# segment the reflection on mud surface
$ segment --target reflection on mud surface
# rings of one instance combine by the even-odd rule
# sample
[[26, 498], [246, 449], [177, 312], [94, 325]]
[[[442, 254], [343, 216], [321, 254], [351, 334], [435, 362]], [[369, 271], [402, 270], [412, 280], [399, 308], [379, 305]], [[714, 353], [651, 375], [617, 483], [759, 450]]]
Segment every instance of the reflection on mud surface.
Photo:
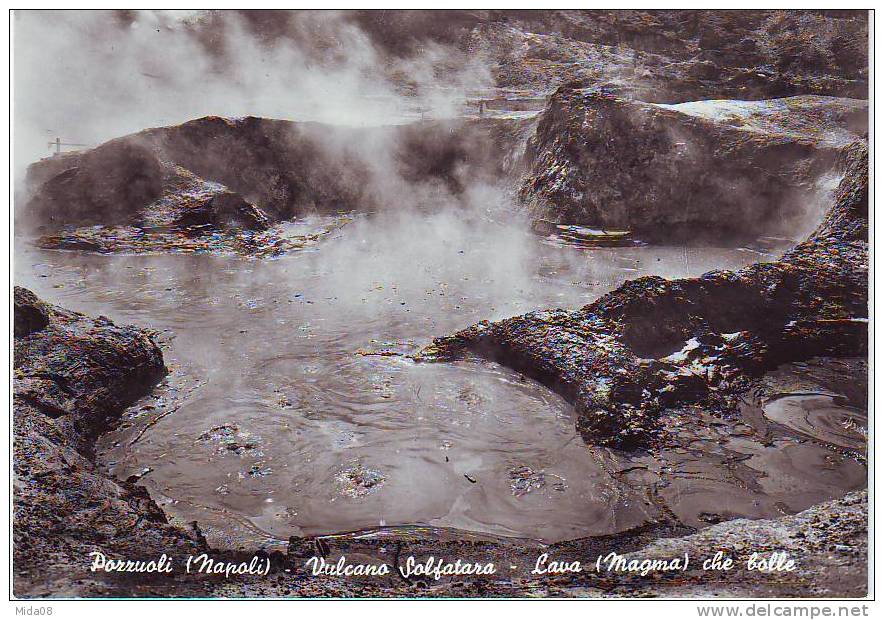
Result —
[[[736, 516], [761, 517], [796, 511], [864, 484], [865, 466], [818, 441], [859, 449], [858, 436], [830, 395], [766, 406], [765, 414], [774, 422], [797, 431], [790, 436], [710, 418], [704, 437], [685, 437], [684, 447], [655, 456], [629, 455], [585, 445], [575, 434], [571, 408], [556, 395], [510, 370], [488, 363], [417, 364], [400, 354], [413, 352], [435, 335], [451, 332], [478, 320], [513, 315], [536, 308], [582, 306], [627, 279], [642, 275], [693, 276], [714, 268], [733, 268], [759, 260], [757, 252], [654, 246], [579, 250], [542, 244], [537, 237], [486, 221], [453, 223], [438, 213], [420, 231], [359, 219], [314, 250], [268, 261], [212, 256], [112, 256], [38, 250], [19, 242], [15, 279], [53, 303], [158, 330], [172, 374], [154, 394], [129, 410], [120, 429], [102, 438], [102, 460], [121, 478], [147, 471], [141, 481], [172, 516], [197, 521], [210, 536], [276, 538], [408, 524], [458, 528], [492, 534], [554, 540], [618, 532], [672, 512], [689, 525], [700, 526]], [[866, 421], [853, 406], [848, 417], [863, 428]], [[175, 412], [144, 428], [175, 406]], [[812, 415], [794, 415], [795, 405]]]
[[783, 394], [771, 400], [764, 408], [765, 415], [771, 420], [800, 432], [812, 438], [841, 447], [861, 451], [865, 449], [868, 436], [868, 421], [866, 412], [846, 403], [845, 398], [825, 393], [798, 394]]

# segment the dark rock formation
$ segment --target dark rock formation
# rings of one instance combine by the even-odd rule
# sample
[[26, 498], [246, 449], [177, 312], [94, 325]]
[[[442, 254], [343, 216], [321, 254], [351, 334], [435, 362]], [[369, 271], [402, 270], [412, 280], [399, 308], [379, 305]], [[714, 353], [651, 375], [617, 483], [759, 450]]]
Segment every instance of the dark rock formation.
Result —
[[[94, 319], [39, 301], [32, 292], [16, 286], [13, 395], [14, 476], [13, 499], [15, 595], [23, 596], [83, 596], [97, 577], [87, 573], [90, 551], [139, 557], [148, 549], [199, 547], [166, 522], [165, 516], [142, 488], [112, 480], [102, 473], [93, 460], [94, 439], [114, 425], [125, 407], [147, 391], [165, 374], [161, 352], [144, 330], [116, 325], [105, 317]], [[34, 317], [40, 315], [40, 329], [19, 330], [19, 326], [35, 327]]]
[[[186, 202], [167, 181], [177, 167], [207, 183], [217, 183], [266, 215], [270, 224], [306, 214], [387, 208], [401, 198], [440, 188], [456, 196], [473, 179], [507, 179], [524, 163], [528, 177], [520, 184], [521, 196], [543, 219], [592, 226], [641, 226], [664, 237], [714, 221], [720, 235], [729, 227], [748, 234], [788, 217], [808, 200], [809, 184], [830, 163], [831, 126], [862, 134], [866, 109], [857, 101], [800, 99], [767, 103], [751, 111], [732, 103], [723, 117], [689, 108], [663, 108], [638, 102], [675, 103], [711, 99], [766, 100], [795, 94], [867, 98], [868, 74], [868, 14], [863, 11], [725, 11], [638, 10], [490, 11], [472, 10], [427, 14], [423, 11], [349, 12], [335, 18], [363, 29], [382, 54], [407, 59], [427, 45], [447, 45], [445, 59], [432, 65], [440, 79], [479, 59], [491, 70], [497, 86], [487, 103], [505, 103], [511, 111], [527, 101], [536, 107], [562, 84], [542, 118], [525, 162], [521, 162], [522, 132], [531, 121], [508, 119], [415, 123], [406, 126], [358, 129], [255, 118], [229, 119], [207, 117], [176, 126], [148, 130], [82, 153], [60, 155], [32, 165], [28, 177], [32, 197], [20, 222], [47, 226], [51, 234], [62, 226], [173, 226], [178, 213], [162, 214], [167, 205]], [[257, 13], [242, 16], [247, 27], [268, 44], [281, 37], [296, 41], [319, 64], [338, 43], [312, 12]], [[185, 216], [189, 233], [217, 233], [225, 228], [227, 199], [220, 199]], [[225, 14], [217, 13], [189, 26], [200, 43], [223, 64], [224, 49], [207, 32], [226, 27]], [[52, 247], [109, 250], [115, 233], [97, 241], [73, 235], [50, 239]], [[415, 86], [389, 78], [407, 93]], [[753, 205], [751, 214], [740, 211], [740, 204]], [[256, 218], [253, 230], [265, 228]]]
[[491, 67], [499, 87], [549, 91], [562, 84], [579, 80], [584, 86], [609, 85], [619, 96], [646, 101], [669, 103], [715, 98], [760, 99], [807, 94], [868, 98], [868, 16], [866, 12], [705, 10], [547, 10], [474, 12], [477, 21], [467, 36], [466, 48], [483, 56]]
[[[166, 158], [206, 180], [223, 184], [269, 214], [274, 221], [313, 211], [331, 212], [349, 210], [357, 206], [367, 181], [367, 166], [342, 147], [338, 161], [323, 147], [322, 129], [315, 125], [249, 117], [241, 120], [207, 117], [171, 127], [142, 132], [138, 137], [150, 141]], [[327, 126], [325, 139], [330, 145], [334, 140], [335, 129]]]
[[866, 352], [868, 309], [868, 157], [865, 143], [856, 143], [843, 152], [845, 171], [833, 205], [817, 231], [775, 263], [758, 263], [736, 272], [711, 272], [697, 279], [671, 280], [651, 276], [632, 281], [578, 311], [555, 310], [536, 312], [494, 323], [482, 322], [452, 336], [436, 339], [425, 354], [445, 359], [472, 352], [515, 368], [553, 388], [574, 403], [580, 416], [578, 427], [590, 441], [627, 448], [652, 443], [659, 433], [655, 421], [663, 409], [685, 403], [707, 402], [711, 408], [730, 409], [732, 395], [746, 387], [745, 380], [788, 360], [801, 360], [813, 355], [862, 355]]
[[14, 337], [24, 337], [47, 326], [49, 322], [49, 312], [45, 305], [29, 290], [16, 286], [14, 290]]
[[130, 223], [139, 209], [158, 199], [162, 192], [162, 166], [155, 152], [138, 142], [123, 139], [108, 142], [94, 149], [75, 155], [68, 155], [60, 159], [62, 166], [53, 159], [46, 160], [46, 172], [41, 165], [31, 166], [28, 172], [32, 195], [27, 207], [29, 217], [43, 224], [54, 226], [73, 223], [81, 225], [97, 224], [112, 225]]
[[[170, 241], [169, 235], [182, 230], [189, 236], [228, 234], [227, 245], [250, 254], [263, 245], [254, 243], [243, 246], [235, 236], [238, 231], [264, 232], [281, 221], [309, 214], [332, 214], [361, 210], [396, 208], [404, 199], [422, 204], [442, 194], [456, 201], [466, 186], [478, 180], [495, 181], [514, 165], [514, 142], [524, 140], [527, 123], [491, 119], [416, 123], [400, 126], [359, 129], [249, 117], [236, 120], [209, 116], [172, 127], [151, 129], [106, 143], [94, 150], [44, 159], [30, 166], [28, 176], [31, 197], [22, 219], [49, 229], [41, 242], [43, 246], [104, 252], [166, 249], [185, 250], [192, 246]], [[271, 233], [265, 236], [263, 247], [275, 248], [281, 241]], [[104, 229], [82, 228], [101, 223]]]
[[[668, 106], [625, 101], [603, 90], [561, 87], [538, 119], [489, 119], [418, 123], [396, 127], [355, 129], [255, 118], [235, 120], [209, 117], [117, 139], [92, 151], [44, 160], [31, 166], [28, 176], [38, 184], [26, 209], [38, 222], [56, 228], [100, 223], [108, 227], [104, 236], [93, 230], [44, 238], [46, 246], [112, 252], [114, 244], [131, 235], [114, 229], [123, 223], [142, 231], [187, 229], [189, 235], [241, 230], [264, 231], [277, 222], [307, 214], [393, 208], [404, 199], [430, 203], [441, 192], [456, 199], [469, 184], [479, 181], [517, 183], [520, 197], [538, 221], [628, 229], [646, 239], [746, 237], [787, 232], [808, 216], [821, 191], [817, 181], [832, 168], [837, 150], [867, 130], [867, 103], [858, 100], [803, 97], [761, 102], [713, 101]], [[103, 161], [115, 152], [120, 158], [94, 192], [80, 191], [79, 180], [101, 178]], [[147, 170], [132, 183], [116, 172], [141, 160]], [[140, 191], [142, 177], [151, 179], [149, 195]]]
[[25, 403], [37, 409], [76, 440], [77, 445], [85, 446], [113, 425], [123, 408], [139, 397], [164, 376], [166, 371], [160, 350], [145, 332], [134, 328], [118, 326], [105, 317], [91, 319], [41, 301], [29, 290], [15, 286], [14, 394], [16, 402]]
[[439, 185], [456, 196], [471, 179], [490, 177], [499, 172], [498, 155], [494, 144], [488, 143], [486, 131], [500, 122], [492, 120], [412, 123], [400, 126], [361, 129], [248, 117], [236, 120], [207, 117], [176, 126], [145, 131], [135, 136], [149, 141], [167, 159], [205, 179], [223, 184], [263, 210], [275, 221], [307, 214], [385, 208], [384, 202], [399, 198], [404, 186]]
[[820, 97], [800, 97], [761, 102], [711, 101], [665, 106], [626, 101], [601, 90], [562, 87], [552, 97], [527, 145], [519, 194], [538, 220], [635, 231], [644, 239], [753, 238], [760, 234], [787, 234], [793, 232], [797, 223], [818, 217], [813, 206], [823, 192], [815, 183], [832, 168], [838, 149], [862, 136], [867, 129], [867, 102]]
[[174, 222], [175, 226], [182, 228], [196, 228], [200, 227], [225, 228], [248, 230], [266, 230], [269, 226], [268, 219], [264, 213], [254, 205], [245, 201], [240, 195], [225, 189], [214, 194], [211, 198], [184, 211]]
[[[20, 221], [42, 225], [52, 234], [63, 226], [131, 226], [144, 231], [161, 225], [187, 229], [189, 235], [224, 232], [244, 220], [251, 231], [267, 230], [256, 211], [244, 216], [243, 202], [267, 216], [267, 225], [307, 214], [379, 209], [439, 189], [456, 196], [475, 179], [513, 182], [538, 219], [561, 223], [638, 229], [646, 239], [680, 236], [781, 233], [813, 198], [813, 182], [831, 165], [833, 150], [866, 131], [868, 106], [857, 100], [825, 99], [818, 95], [866, 98], [868, 18], [864, 11], [449, 11], [429, 17], [422, 12], [348, 13], [340, 19], [359, 25], [386, 54], [409, 57], [426, 44], [449, 45], [449, 65], [437, 67], [440, 76], [471, 60], [481, 59], [492, 70], [498, 88], [485, 103], [510, 110], [537, 107], [562, 83], [537, 123], [537, 130], [523, 159], [524, 134], [532, 120], [489, 118], [360, 129], [256, 118], [228, 119], [210, 116], [175, 126], [147, 130], [82, 153], [61, 155], [34, 164], [27, 174], [32, 196]], [[310, 25], [310, 13], [251, 13], [244, 21], [266, 38], [293, 37], [319, 62], [326, 56], [298, 29]], [[230, 217], [228, 198], [195, 204], [172, 182], [179, 168], [205, 183], [213, 183], [238, 196], [237, 216]], [[75, 234], [47, 239], [49, 246], [112, 251], [115, 231], [98, 240]], [[738, 100], [669, 107], [644, 103], [673, 104], [727, 98]], [[197, 207], [188, 214], [162, 212], [171, 205]], [[223, 14], [193, 28], [223, 26]], [[754, 108], [743, 100], [761, 100]]]

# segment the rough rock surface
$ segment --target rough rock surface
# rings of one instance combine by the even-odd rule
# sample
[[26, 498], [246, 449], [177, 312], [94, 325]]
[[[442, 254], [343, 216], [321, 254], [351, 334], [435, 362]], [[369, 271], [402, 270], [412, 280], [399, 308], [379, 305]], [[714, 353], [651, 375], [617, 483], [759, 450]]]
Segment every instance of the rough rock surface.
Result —
[[[833, 125], [861, 135], [866, 114], [861, 100], [868, 97], [868, 15], [865, 11], [709, 11], [653, 10], [471, 11], [350, 13], [342, 17], [362, 29], [384, 55], [409, 59], [425, 45], [446, 45], [445, 61], [432, 67], [440, 78], [476, 61], [488, 68], [494, 81], [485, 91], [467, 94], [465, 112], [472, 117], [480, 99], [491, 108], [540, 110], [546, 97], [564, 84], [544, 113], [523, 162], [524, 130], [534, 122], [530, 115], [412, 124], [399, 127], [360, 129], [252, 118], [232, 119], [210, 117], [117, 139], [90, 151], [59, 155], [34, 164], [27, 175], [32, 194], [20, 222], [46, 226], [46, 246], [101, 251], [141, 251], [146, 247], [192, 251], [195, 243], [170, 244], [150, 226], [170, 204], [192, 200], [186, 191], [176, 197], [170, 169], [180, 167], [203, 183], [218, 184], [267, 217], [268, 225], [312, 212], [327, 213], [389, 206], [399, 196], [440, 187], [456, 195], [471, 180], [527, 172], [519, 185], [521, 197], [541, 219], [591, 226], [635, 226], [664, 237], [713, 222], [724, 235], [728, 224], [749, 235], [773, 222], [785, 225], [795, 209], [809, 202], [813, 180], [825, 169], [840, 132], [822, 133]], [[243, 18], [268, 38], [304, 35], [294, 25], [309, 29], [309, 13], [258, 13]], [[225, 232], [225, 200], [194, 203], [193, 219], [207, 223], [187, 230], [207, 236]], [[219, 245], [242, 254], [286, 245], [272, 232], [243, 247], [227, 237]], [[725, 116], [694, 114], [697, 108], [651, 106], [727, 98], [737, 101], [705, 109], [728, 110]], [[803, 96], [746, 110], [744, 101], [793, 96]], [[298, 40], [320, 60], [325, 57], [314, 41]], [[104, 231], [58, 230], [99, 224], [112, 229]], [[266, 231], [262, 223], [252, 221], [253, 231]], [[212, 28], [212, 18], [193, 26]], [[744, 204], [756, 205], [749, 214], [740, 210]], [[403, 82], [406, 94], [415, 86]]]
[[41, 330], [49, 324], [49, 312], [45, 304], [38, 299], [31, 291], [16, 286], [14, 293], [14, 337], [25, 337], [36, 331]]
[[825, 97], [797, 97], [767, 101], [702, 101], [672, 106], [647, 104], [618, 98], [604, 90], [562, 87], [551, 97], [526, 148], [519, 192], [536, 220], [634, 231], [642, 238], [754, 238], [761, 234], [787, 234], [793, 232], [798, 222], [818, 216], [816, 205], [827, 190], [818, 181], [831, 170], [838, 149], [862, 137], [867, 130], [868, 102]]
[[138, 143], [117, 139], [80, 154], [66, 156], [57, 162], [53, 158], [46, 160], [46, 170], [41, 170], [41, 166], [31, 167], [29, 185], [39, 185], [27, 205], [28, 216], [50, 226], [74, 223], [82, 225], [97, 224], [113, 225], [129, 223], [139, 208], [159, 198], [162, 192], [162, 165], [154, 152]]
[[714, 98], [759, 99], [805, 94], [868, 98], [867, 54], [868, 18], [866, 11], [620, 10], [565, 10], [561, 11], [492, 11], [479, 15], [470, 33], [465, 35], [467, 49], [482, 56], [491, 67], [498, 86], [523, 91], [546, 91], [575, 80], [586, 86], [606, 85], [619, 95], [637, 100], [668, 103]]
[[[177, 233], [217, 242], [220, 248], [243, 254], [279, 253], [300, 243], [289, 243], [273, 225], [299, 216], [394, 208], [403, 197], [428, 203], [440, 194], [457, 198], [468, 184], [478, 180], [496, 180], [513, 162], [514, 143], [525, 139], [524, 121], [491, 119], [424, 122], [400, 126], [359, 129], [249, 117], [241, 119], [206, 117], [175, 126], [152, 129], [111, 141], [92, 150], [45, 159], [29, 166], [27, 182], [31, 196], [25, 207], [26, 220], [43, 228], [42, 246], [103, 252], [156, 250], [201, 251], [206, 246], [176, 237]], [[139, 168], [150, 183], [116, 172]], [[104, 177], [106, 158], [119, 158]], [[254, 233], [246, 242], [236, 234], [242, 231]], [[147, 184], [149, 192], [139, 190]]]
[[[556, 91], [542, 114], [534, 118], [495, 118], [421, 123], [389, 128], [353, 129], [257, 118], [233, 119], [209, 117], [170, 127], [151, 129], [109, 142], [91, 151], [42, 160], [28, 169], [34, 194], [25, 210], [49, 232], [40, 240], [43, 246], [106, 252], [151, 249], [200, 250], [193, 242], [169, 242], [177, 230], [203, 240], [215, 234], [222, 246], [238, 253], [279, 252], [288, 247], [274, 224], [303, 215], [394, 208], [403, 195], [431, 206], [440, 191], [455, 198], [476, 181], [513, 185], [537, 221], [631, 230], [644, 239], [748, 237], [789, 232], [797, 222], [813, 215], [838, 149], [867, 131], [867, 101], [810, 96], [758, 102], [710, 101], [671, 105], [649, 104], [617, 98], [608, 91], [567, 86]], [[78, 179], [101, 179], [103, 161], [114, 152], [121, 157], [95, 191], [79, 191]], [[130, 154], [136, 152], [144, 163], [144, 183], [114, 172], [136, 161]], [[257, 232], [245, 244], [234, 234], [239, 231]], [[149, 194], [137, 189], [149, 185]]]
[[[204, 117], [179, 125], [147, 130], [109, 142], [91, 151], [63, 156], [63, 166], [50, 157], [29, 167], [29, 182], [36, 195], [30, 200], [35, 209], [45, 191], [74, 169], [87, 169], [93, 176], [102, 173], [94, 153], [112, 149], [150, 153], [168, 169], [161, 181], [166, 192], [185, 193], [187, 189], [175, 186], [183, 174], [222, 186], [265, 211], [273, 222], [313, 212], [331, 212], [378, 207], [377, 200], [384, 197], [385, 183], [440, 184], [456, 194], [470, 177], [498, 172], [497, 167], [486, 171], [485, 164], [497, 160], [493, 145], [485, 143], [485, 128], [492, 130], [501, 122], [493, 120], [414, 123], [400, 126], [360, 129], [250, 117], [239, 119]], [[159, 207], [157, 194], [127, 205], [130, 217], [146, 216]], [[84, 207], [72, 214], [60, 213], [56, 218], [66, 224], [81, 224], [80, 215], [96, 205], [91, 196], [71, 197]], [[106, 184], [117, 183], [113, 177]]]
[[[101, 551], [110, 555], [138, 555], [146, 548], [198, 548], [197, 544], [169, 526], [163, 513], [142, 488], [106, 477], [92, 459], [96, 437], [113, 426], [124, 407], [142, 395], [166, 373], [161, 352], [146, 333], [133, 327], [118, 326], [105, 317], [93, 319], [40, 301], [30, 291], [15, 286], [15, 322], [13, 396], [13, 421], [14, 593], [22, 596], [78, 596], [89, 590], [88, 564], [90, 551]], [[31, 317], [39, 315], [45, 320], [37, 330]], [[19, 325], [28, 325], [30, 330], [19, 330]]]
[[778, 262], [755, 264], [736, 272], [711, 272], [694, 279], [671, 280], [650, 276], [630, 281], [593, 303], [575, 311], [558, 310], [540, 311], [493, 323], [482, 322], [452, 336], [437, 338], [424, 355], [446, 359], [472, 352], [517, 369], [551, 387], [577, 406], [579, 430], [593, 442], [628, 448], [653, 442], [660, 432], [655, 421], [664, 408], [685, 403], [707, 402], [715, 408], [732, 408], [731, 396], [745, 386], [745, 380], [784, 362], [819, 355], [862, 355], [866, 352], [868, 307], [868, 158], [866, 145], [858, 142], [844, 150], [845, 171], [833, 204], [821, 226], [805, 241], [792, 249]]
[[241, 196], [228, 190], [220, 190], [207, 200], [183, 212], [174, 222], [177, 227], [187, 229], [197, 229], [201, 227], [228, 228], [247, 230], [264, 230], [269, 227], [268, 219], [264, 213], [254, 205], [245, 201]]

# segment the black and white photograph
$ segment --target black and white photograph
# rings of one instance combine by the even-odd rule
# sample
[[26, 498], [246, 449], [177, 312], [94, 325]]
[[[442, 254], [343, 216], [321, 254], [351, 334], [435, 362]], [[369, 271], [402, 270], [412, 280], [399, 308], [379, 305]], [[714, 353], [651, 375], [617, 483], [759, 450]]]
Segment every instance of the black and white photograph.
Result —
[[608, 599], [659, 599], [636, 611], [654, 614], [673, 599], [694, 601], [683, 616], [866, 616], [874, 595], [873, 424], [870, 161], [873, 156], [874, 12], [866, 9], [745, 8], [537, 9], [15, 9], [9, 11], [10, 607], [17, 615], [126, 614], [130, 607], [98, 605], [106, 599]]

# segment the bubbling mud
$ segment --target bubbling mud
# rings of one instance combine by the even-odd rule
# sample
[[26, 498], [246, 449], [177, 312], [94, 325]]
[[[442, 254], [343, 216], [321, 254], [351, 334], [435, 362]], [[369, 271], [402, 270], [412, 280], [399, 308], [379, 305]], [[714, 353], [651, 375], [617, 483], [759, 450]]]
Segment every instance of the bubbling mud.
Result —
[[[764, 412], [798, 435], [770, 438], [744, 423], [724, 423], [710, 416], [707, 435], [684, 438], [683, 447], [658, 454], [630, 454], [586, 445], [575, 432], [572, 408], [549, 390], [501, 366], [477, 360], [422, 365], [409, 358], [435, 334], [453, 331], [483, 318], [508, 316], [534, 309], [583, 306], [628, 279], [651, 273], [671, 277], [695, 276], [713, 268], [735, 268], [759, 260], [759, 250], [638, 246], [584, 250], [554, 243], [491, 221], [472, 222], [459, 229], [438, 214], [402, 233], [390, 222], [358, 219], [313, 249], [269, 261], [207, 255], [108, 255], [40, 250], [19, 242], [15, 279], [51, 302], [157, 330], [172, 374], [154, 393], [128, 410], [118, 430], [104, 436], [99, 447], [103, 464], [120, 479], [135, 475], [174, 520], [197, 521], [211, 542], [233, 544], [400, 525], [461, 529], [491, 535], [557, 540], [614, 533], [671, 516], [696, 527], [735, 517], [766, 517], [793, 512], [864, 485], [865, 465], [834, 453], [854, 431], [833, 432], [842, 422], [826, 423], [824, 435], [799, 425], [783, 403]], [[822, 395], [816, 409], [835, 406]], [[816, 416], [809, 424], [817, 431], [823, 418]]]
[[771, 420], [795, 430], [804, 435], [822, 442], [853, 450], [864, 451], [868, 440], [868, 418], [866, 412], [847, 403], [845, 398], [836, 394], [818, 393], [779, 394], [764, 406], [764, 413]]

